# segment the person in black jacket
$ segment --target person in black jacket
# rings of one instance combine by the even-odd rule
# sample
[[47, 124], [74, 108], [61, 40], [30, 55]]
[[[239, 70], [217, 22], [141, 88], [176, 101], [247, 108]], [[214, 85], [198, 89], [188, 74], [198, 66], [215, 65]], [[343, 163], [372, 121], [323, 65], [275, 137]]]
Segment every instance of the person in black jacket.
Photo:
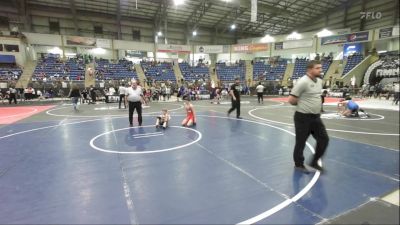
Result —
[[230, 113], [236, 109], [236, 118], [238, 119], [242, 119], [242, 117], [240, 117], [240, 95], [241, 89], [240, 84], [240, 80], [239, 78], [235, 78], [235, 82], [231, 87], [229, 93], [229, 94], [231, 97], [232, 106], [227, 113], [228, 118], [230, 114]]
[[81, 97], [80, 92], [80, 91], [77, 85], [74, 85], [71, 90], [69, 94], [69, 98], [70, 97], [75, 111], [79, 110], [77, 108], [77, 104], [80, 97]]
[[96, 100], [97, 96], [95, 86], [94, 88], [92, 84], [90, 87], [89, 94], [90, 92], [91, 102], [88, 103], [90, 104], [96, 104]]

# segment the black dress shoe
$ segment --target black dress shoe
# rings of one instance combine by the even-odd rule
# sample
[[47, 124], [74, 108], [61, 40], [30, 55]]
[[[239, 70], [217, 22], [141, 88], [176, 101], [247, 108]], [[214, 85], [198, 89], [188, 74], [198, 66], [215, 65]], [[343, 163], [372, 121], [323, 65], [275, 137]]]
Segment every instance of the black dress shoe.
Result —
[[317, 164], [319, 163], [311, 163], [309, 166], [321, 172], [324, 172], [324, 168], [319, 165]]
[[311, 172], [303, 165], [299, 166], [295, 166], [295, 169], [303, 173], [308, 174]]

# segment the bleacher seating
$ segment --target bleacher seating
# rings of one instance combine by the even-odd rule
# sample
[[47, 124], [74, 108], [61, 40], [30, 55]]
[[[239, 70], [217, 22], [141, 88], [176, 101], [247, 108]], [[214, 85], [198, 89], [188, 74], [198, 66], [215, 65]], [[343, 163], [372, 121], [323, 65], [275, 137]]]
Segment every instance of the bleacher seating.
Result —
[[224, 63], [217, 63], [216, 66], [216, 70], [218, 78], [222, 81], [234, 81], [235, 78], [238, 77], [242, 80], [245, 80], [245, 70], [246, 72], [245, 62], [243, 61], [241, 61], [237, 64], [229, 66]]
[[285, 60], [281, 60], [275, 63], [275, 64], [271, 66], [270, 70], [267, 74], [266, 76], [266, 80], [282, 80], [286, 70], [287, 65], [287, 61]]
[[167, 80], [174, 82], [176, 81], [176, 77], [174, 73], [172, 64], [170, 63], [165, 63], [167, 62], [155, 64], [151, 62], [141, 62], [141, 65], [147, 79], [158, 81], [169, 81]]
[[295, 62], [294, 71], [293, 69], [292, 79], [297, 79], [305, 75], [307, 71], [307, 64], [309, 60], [308, 59], [296, 58]]
[[325, 75], [329, 68], [332, 62], [332, 61], [333, 60], [329, 59], [324, 60], [323, 58], [322, 62], [322, 66], [323, 76], [321, 77], [322, 79], [324, 75]]
[[278, 61], [272, 65], [268, 64], [264, 64], [264, 62], [255, 62], [253, 66], [253, 79], [256, 80], [282, 80], [285, 72], [286, 70], [287, 64], [286, 60], [281, 60], [279, 61]]
[[[296, 59], [295, 61], [295, 65], [294, 70], [292, 75], [292, 79], [297, 79], [305, 75], [307, 71], [307, 65], [309, 61], [308, 59]], [[323, 78], [332, 62], [333, 61], [327, 58], [322, 60], [322, 71], [323, 75], [320, 77]]]
[[343, 71], [342, 76], [343, 76], [349, 72], [351, 70], [363, 60], [363, 56], [359, 54], [354, 54], [356, 55], [352, 55], [347, 58], [347, 62]]
[[193, 67], [191, 67], [188, 63], [184, 62], [185, 63], [179, 63], [179, 67], [183, 76], [185, 81], [192, 80], [197, 80], [201, 78], [205, 78], [208, 79], [210, 78], [209, 69], [208, 67], [204, 65], [200, 65]]
[[134, 72], [133, 64], [131, 61], [125, 60], [119, 60], [118, 63], [110, 63], [109, 60], [105, 59], [98, 59], [100, 60], [96, 60], [96, 66], [95, 68], [97, 72], [97, 76], [99, 79], [108, 80], [117, 80], [126, 79], [128, 80], [133, 78], [134, 79], [138, 79], [138, 75], [137, 74], [135, 70]]
[[269, 73], [271, 66], [268, 64], [263, 63], [265, 62], [258, 61], [254, 63], [253, 68], [253, 80], [259, 80], [259, 78], [260, 76], [265, 78], [264, 75], [265, 74]]
[[22, 69], [17, 67], [0, 66], [0, 81], [13, 81], [18, 80], [22, 73]]
[[32, 79], [33, 81], [38, 80], [43, 80], [44, 77], [51, 80], [54, 79], [60, 79], [58, 78], [69, 80], [80, 80], [84, 79], [85, 67], [83, 61], [75, 58], [69, 58], [66, 62], [62, 62], [59, 58], [55, 57], [49, 57], [42, 59], [38, 60], [38, 62], [33, 74]]

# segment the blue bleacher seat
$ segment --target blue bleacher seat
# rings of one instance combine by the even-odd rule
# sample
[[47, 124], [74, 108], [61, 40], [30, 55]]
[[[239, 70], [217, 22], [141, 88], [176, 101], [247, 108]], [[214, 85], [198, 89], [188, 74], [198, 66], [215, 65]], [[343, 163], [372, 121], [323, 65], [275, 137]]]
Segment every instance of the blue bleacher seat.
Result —
[[184, 78], [184, 80], [196, 80], [202, 78], [210, 79], [209, 69], [207, 66], [203, 65], [192, 67], [187, 63], [185, 62], [183, 63], [179, 63], [179, 67]]
[[363, 56], [359, 54], [355, 54], [355, 55], [350, 56], [347, 58], [347, 62], [343, 71], [342, 76], [346, 75], [346, 74], [356, 66], [363, 60]]

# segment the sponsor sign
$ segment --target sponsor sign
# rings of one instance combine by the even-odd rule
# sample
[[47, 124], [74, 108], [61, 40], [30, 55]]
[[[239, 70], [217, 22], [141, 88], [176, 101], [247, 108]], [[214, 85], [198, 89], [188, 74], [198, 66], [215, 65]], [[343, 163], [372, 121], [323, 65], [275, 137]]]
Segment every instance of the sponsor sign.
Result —
[[391, 28], [385, 28], [379, 29], [379, 39], [385, 38], [389, 38], [393, 36], [393, 27], [389, 27]]
[[349, 34], [337, 35], [330, 36], [321, 38], [321, 45], [334, 44], [350, 42], [357, 42], [368, 41], [369, 37], [369, 31], [365, 31], [363, 32], [358, 32]]
[[206, 53], [204, 54], [213, 53], [224, 53], [224, 46], [222, 45], [198, 45], [200, 46], [195, 46], [195, 53]]
[[191, 51], [190, 46], [184, 45], [171, 45], [159, 44], [158, 47], [158, 52], [167, 52], [184, 53], [190, 53]]
[[275, 45], [275, 50], [282, 50], [283, 48], [283, 42], [276, 42]]
[[305, 48], [312, 47], [313, 43], [313, 40], [311, 39], [305, 40], [288, 41], [283, 42], [283, 49], [302, 48]]
[[106, 48], [111, 49], [112, 47], [112, 45], [111, 40], [107, 39], [96, 39], [96, 46], [100, 48]]
[[74, 45], [85, 46], [89, 46], [96, 47], [96, 40], [97, 39], [88, 37], [70, 36], [66, 36], [66, 45]]
[[243, 44], [233, 45], [233, 51], [236, 52], [250, 52], [263, 51], [267, 51], [268, 49], [268, 44], [258, 43], [260, 44]]

